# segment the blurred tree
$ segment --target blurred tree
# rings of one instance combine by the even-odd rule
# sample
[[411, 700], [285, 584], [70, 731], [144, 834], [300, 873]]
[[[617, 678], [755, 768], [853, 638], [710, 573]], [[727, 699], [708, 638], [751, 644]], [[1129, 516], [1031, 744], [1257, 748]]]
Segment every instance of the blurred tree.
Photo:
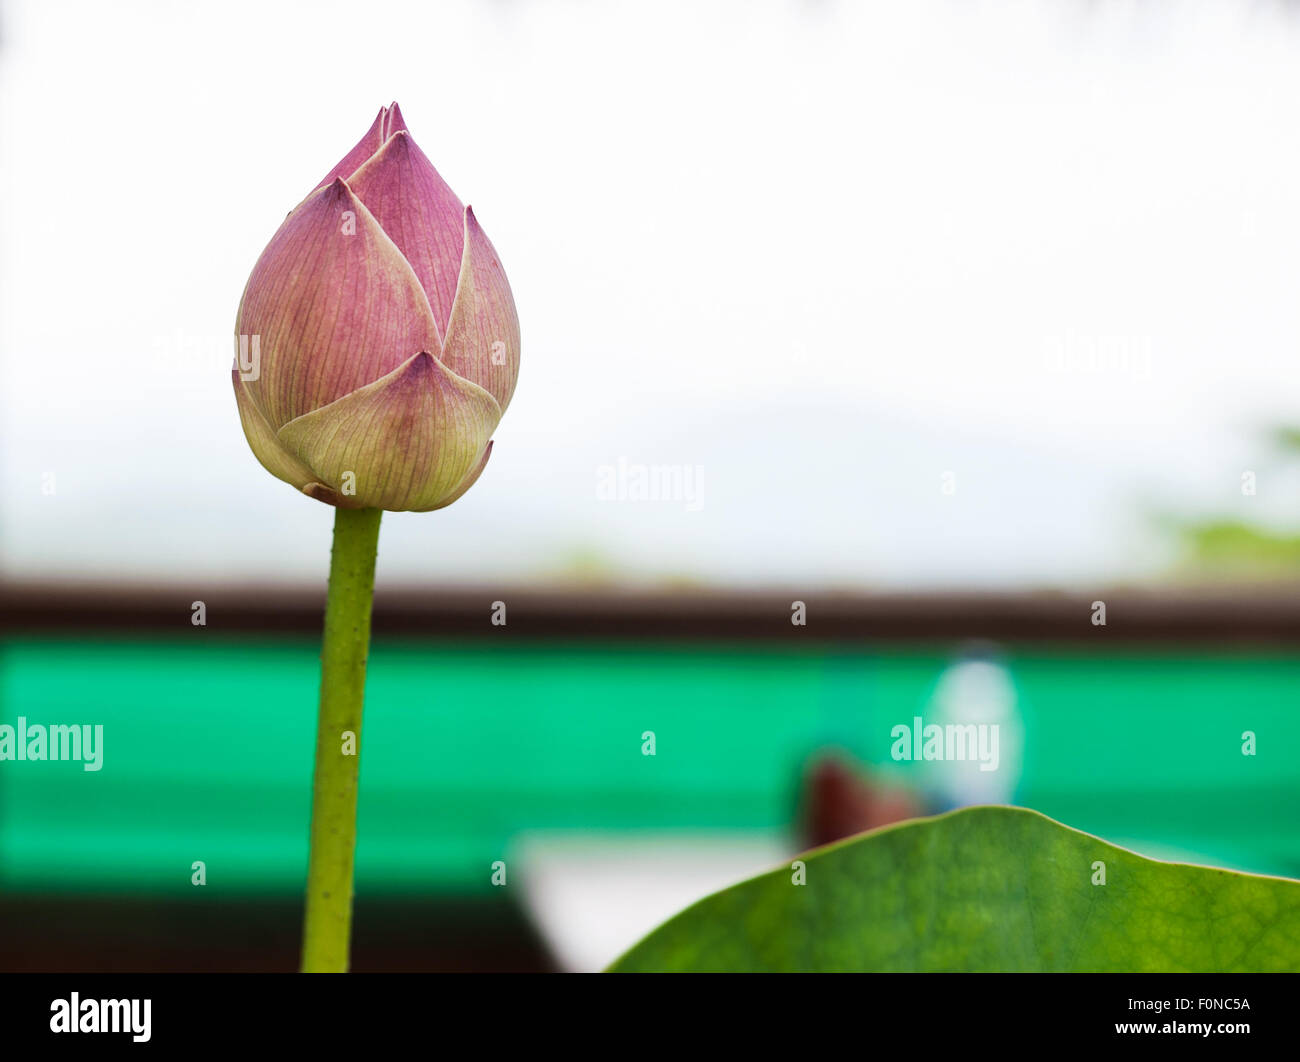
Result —
[[[1183, 550], [1179, 567], [1182, 574], [1223, 578], [1255, 578], [1300, 577], [1300, 526], [1293, 530], [1235, 517], [1196, 518], [1178, 517], [1167, 521]], [[1300, 427], [1280, 426], [1265, 432], [1266, 443], [1278, 461], [1284, 477], [1300, 479]]]

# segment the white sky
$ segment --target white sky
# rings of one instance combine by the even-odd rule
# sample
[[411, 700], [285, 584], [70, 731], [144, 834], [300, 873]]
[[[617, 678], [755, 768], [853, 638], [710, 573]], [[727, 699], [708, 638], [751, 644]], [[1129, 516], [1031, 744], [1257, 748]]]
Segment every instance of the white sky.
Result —
[[[386, 516], [379, 577], [394, 582], [551, 576], [582, 555], [634, 576], [799, 584], [1080, 584], [1155, 573], [1168, 560], [1142, 522], [1152, 508], [1296, 517], [1294, 486], [1272, 476], [1250, 430], [1300, 417], [1300, 23], [1271, 3], [633, 3], [286, 4], [224, 0], [214, 4], [18, 2], [0, 8], [0, 546], [6, 575], [169, 579], [324, 578], [332, 511], [266, 475], [246, 449], [228, 379], [235, 308], [251, 266], [285, 214], [365, 131], [379, 106], [397, 98], [415, 137], [493, 239], [513, 284], [524, 336], [521, 380], [483, 479], [448, 511]], [[618, 462], [701, 466], [700, 504], [601, 501], [596, 470]], [[1106, 365], [1054, 361], [1061, 350], [1101, 339], [1113, 354]], [[1244, 468], [1259, 471], [1259, 496], [1240, 496]]]

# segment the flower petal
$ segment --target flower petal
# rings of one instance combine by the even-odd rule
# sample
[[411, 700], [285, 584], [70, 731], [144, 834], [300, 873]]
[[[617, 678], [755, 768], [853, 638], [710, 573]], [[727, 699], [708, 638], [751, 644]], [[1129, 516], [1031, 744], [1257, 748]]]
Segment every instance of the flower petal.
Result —
[[386, 110], [385, 121], [383, 131], [383, 137], [385, 141], [397, 131], [408, 131], [398, 103], [394, 101]]
[[460, 498], [477, 482], [487, 463], [493, 448], [493, 442], [489, 441], [485, 449], [481, 460], [460, 483], [454, 492], [433, 508], [440, 509], [448, 506]]
[[390, 108], [384, 107], [379, 112], [370, 128], [360, 141], [329, 172], [314, 190], [324, 187], [340, 177], [347, 179], [369, 158], [379, 149], [387, 135], [387, 130], [390, 114]]
[[274, 429], [375, 381], [421, 351], [440, 351], [440, 338], [420, 282], [392, 241], [342, 179], [314, 193], [284, 221], [253, 269], [240, 305], [236, 333], [260, 336], [261, 369], [259, 378], [246, 384], [254, 402]]
[[345, 503], [397, 511], [426, 511], [449, 503], [472, 471], [482, 463], [490, 435], [500, 418], [500, 408], [488, 392], [448, 371], [432, 354], [422, 351], [382, 378], [281, 427], [278, 440], [314, 472], [317, 479], [343, 494]]
[[445, 338], [442, 360], [453, 372], [487, 389], [496, 398], [504, 413], [511, 399], [517, 379], [520, 359], [520, 328], [511, 289], [493, 245], [479, 225], [471, 208], [466, 207], [464, 219], [464, 248], [455, 300]]
[[462, 255], [464, 233], [462, 204], [404, 128], [395, 131], [374, 154], [349, 178], [349, 186], [368, 208], [411, 265], [424, 288], [439, 328], [445, 332], [452, 309]]
[[315, 474], [284, 447], [246, 391], [247, 386], [240, 377], [238, 369], [232, 369], [232, 377], [241, 423], [248, 443], [258, 461], [273, 475], [301, 490], [316, 479]]

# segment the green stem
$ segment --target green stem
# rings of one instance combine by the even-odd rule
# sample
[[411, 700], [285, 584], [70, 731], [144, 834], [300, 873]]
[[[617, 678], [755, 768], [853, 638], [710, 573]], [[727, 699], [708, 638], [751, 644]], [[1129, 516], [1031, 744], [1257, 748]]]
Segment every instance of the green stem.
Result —
[[302, 972], [347, 972], [349, 957], [361, 723], [378, 537], [382, 509], [336, 509], [321, 660], [321, 678], [302, 963]]

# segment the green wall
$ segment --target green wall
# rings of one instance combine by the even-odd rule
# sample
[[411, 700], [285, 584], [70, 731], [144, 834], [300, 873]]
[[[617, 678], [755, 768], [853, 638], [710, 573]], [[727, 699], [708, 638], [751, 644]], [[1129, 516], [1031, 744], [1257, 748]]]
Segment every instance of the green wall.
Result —
[[[784, 829], [791, 820], [800, 764], [807, 753], [827, 743], [844, 747], [906, 782], [919, 767], [890, 761], [890, 727], [923, 711], [938, 676], [953, 658], [943, 647], [848, 651], [754, 646], [539, 644], [477, 640], [463, 643], [377, 642], [372, 653], [363, 748], [358, 881], [365, 889], [474, 891], [488, 888], [488, 867], [520, 829]], [[206, 862], [209, 890], [295, 892], [302, 889], [319, 650], [309, 641], [230, 639], [197, 629], [191, 638], [9, 640], [0, 651], [0, 722], [103, 724], [104, 769], [88, 773], [77, 763], [0, 762], [0, 886], [8, 890], [188, 892], [192, 861]], [[1300, 876], [1300, 655], [1190, 652], [1095, 655], [1034, 648], [1006, 653], [1026, 731], [1025, 767], [1015, 801], [1119, 843], [1160, 845], [1245, 869]], [[1258, 733], [1258, 755], [1242, 756], [1240, 734]], [[641, 756], [642, 731], [657, 733], [657, 756]]]

